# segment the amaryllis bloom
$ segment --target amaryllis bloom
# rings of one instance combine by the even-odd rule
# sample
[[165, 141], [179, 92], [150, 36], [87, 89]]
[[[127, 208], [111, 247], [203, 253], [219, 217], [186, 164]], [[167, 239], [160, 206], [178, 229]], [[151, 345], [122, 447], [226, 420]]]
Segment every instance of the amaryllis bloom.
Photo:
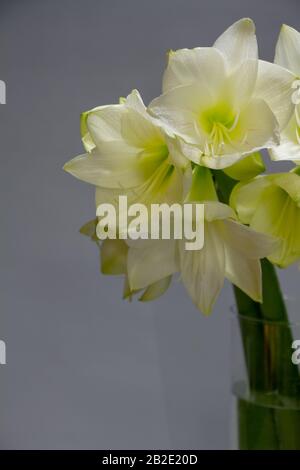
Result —
[[275, 160], [290, 160], [300, 164], [300, 33], [288, 26], [283, 25], [281, 29], [276, 48], [275, 58], [274, 62], [288, 69], [295, 74], [297, 78], [292, 86], [293, 94], [292, 98], [295, 104], [295, 110], [290, 121], [286, 127], [282, 132], [281, 137], [281, 145], [270, 150], [271, 157]]
[[235, 209], [241, 222], [247, 224], [253, 229], [262, 233], [275, 237], [278, 241], [276, 249], [269, 255], [268, 259], [273, 263], [281, 267], [286, 267], [292, 263], [298, 261], [300, 256], [300, 175], [292, 173], [284, 173], [259, 176], [252, 180], [239, 183], [233, 190], [230, 201], [231, 206]]
[[122, 99], [119, 104], [98, 107], [82, 115], [81, 126], [82, 140], [87, 152], [73, 159], [64, 165], [64, 169], [79, 179], [96, 186], [96, 206], [103, 202], [115, 204], [120, 194], [128, 196], [128, 205], [137, 201], [146, 204], [157, 202], [172, 202], [181, 201], [183, 192], [183, 171], [189, 163], [178, 151], [178, 146], [176, 140], [167, 136], [160, 126], [158, 121], [149, 115], [138, 92], [134, 90], [126, 99]]
[[151, 114], [160, 118], [169, 132], [181, 138], [182, 152], [193, 162], [215, 169], [226, 168], [248, 154], [263, 148], [270, 148], [279, 144], [280, 132], [287, 124], [293, 112], [294, 106], [291, 99], [294, 74], [277, 65], [258, 60], [258, 54], [254, 23], [249, 19], [242, 19], [234, 24], [219, 37], [213, 47], [200, 47], [193, 49], [183, 49], [170, 53], [168, 65], [163, 78], [163, 94], [152, 101], [149, 107]]
[[[205, 201], [204, 245], [202, 250], [186, 251], [184, 240], [143, 240], [127, 242], [129, 246], [127, 266], [129, 285], [132, 290], [140, 289], [166, 278], [176, 272], [180, 272], [180, 276], [188, 292], [196, 306], [205, 314], [209, 314], [218, 296], [226, 277], [253, 299], [257, 301], [262, 301], [261, 267], [260, 259], [270, 254], [274, 249], [276, 243], [273, 238], [256, 232], [250, 228], [239, 223], [233, 210], [228, 206], [217, 201]], [[196, 168], [194, 174], [192, 192], [196, 193], [200, 183], [206, 181], [209, 185], [208, 176]]]

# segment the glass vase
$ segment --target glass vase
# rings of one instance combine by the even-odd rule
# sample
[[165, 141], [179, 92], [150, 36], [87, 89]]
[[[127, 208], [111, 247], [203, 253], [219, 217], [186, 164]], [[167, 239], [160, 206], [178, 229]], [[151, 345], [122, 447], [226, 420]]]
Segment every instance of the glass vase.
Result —
[[[241, 315], [235, 312], [231, 320], [231, 353], [232, 375], [232, 391], [234, 398], [234, 406], [235, 448], [242, 450], [300, 450], [300, 373], [299, 369], [300, 357], [300, 322], [280, 322], [264, 320]], [[294, 312], [300, 310], [297, 303], [290, 303], [289, 309]]]

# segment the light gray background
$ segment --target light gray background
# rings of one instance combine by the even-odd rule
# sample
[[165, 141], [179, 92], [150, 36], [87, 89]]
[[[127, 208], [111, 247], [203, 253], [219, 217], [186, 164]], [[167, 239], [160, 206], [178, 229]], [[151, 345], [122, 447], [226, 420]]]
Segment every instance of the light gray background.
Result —
[[[60, 170], [65, 161], [82, 152], [79, 130], [79, 113], [100, 104], [115, 102], [133, 88], [139, 88], [146, 102], [159, 94], [166, 50], [212, 44], [215, 38], [239, 17], [250, 16], [256, 21], [261, 57], [271, 60], [280, 25], [283, 21], [300, 29], [300, 6], [298, 0], [208, 0], [47, 0], [0, 0], [0, 78], [7, 82], [7, 105], [0, 105], [1, 190], [0, 339], [6, 340], [8, 365], [0, 367], [0, 445], [2, 449], [23, 448], [182, 448], [209, 449], [229, 447], [230, 414], [229, 307], [232, 302], [231, 288], [226, 286], [211, 317], [206, 319], [195, 309], [181, 286], [177, 282], [162, 299], [150, 304], [126, 303], [121, 300], [121, 279], [99, 276], [97, 248], [77, 231], [80, 225], [94, 216], [93, 188], [74, 179]], [[299, 286], [299, 272], [295, 269], [284, 275], [286, 291], [291, 292]]]

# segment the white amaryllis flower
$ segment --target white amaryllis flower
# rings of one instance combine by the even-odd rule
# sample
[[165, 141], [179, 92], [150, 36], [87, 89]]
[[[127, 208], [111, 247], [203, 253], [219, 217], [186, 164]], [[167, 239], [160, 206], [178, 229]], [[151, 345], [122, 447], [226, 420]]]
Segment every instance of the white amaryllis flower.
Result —
[[182, 200], [183, 188], [183, 171], [190, 162], [182, 156], [178, 150], [177, 140], [169, 137], [161, 128], [158, 121], [149, 115], [138, 92], [134, 90], [126, 99], [122, 99], [119, 104], [98, 107], [82, 115], [81, 126], [82, 140], [87, 152], [71, 160], [65, 164], [64, 169], [79, 179], [96, 186], [96, 205], [103, 203], [117, 204], [119, 194], [128, 195], [128, 205], [137, 202], [147, 204], [158, 202], [174, 202]]
[[274, 250], [274, 240], [267, 236], [256, 232], [236, 221], [234, 212], [229, 206], [215, 201], [205, 202], [205, 229], [204, 245], [201, 250], [187, 251], [183, 240], [150, 240], [128, 241], [130, 246], [127, 259], [127, 269], [130, 289], [137, 290], [164, 279], [176, 272], [180, 272], [183, 283], [196, 306], [205, 314], [210, 313], [223, 285], [225, 277], [256, 301], [262, 301], [261, 265], [259, 260]]
[[281, 137], [281, 144], [269, 151], [271, 158], [278, 161], [281, 160], [291, 160], [300, 165], [300, 79], [300, 33], [294, 29], [284, 24], [281, 29], [276, 47], [275, 57], [274, 61], [281, 66], [286, 68], [295, 74], [297, 77], [292, 87], [293, 92], [292, 99], [296, 106], [294, 113], [290, 121], [286, 127], [282, 132]]
[[258, 60], [258, 54], [254, 23], [249, 19], [242, 19], [234, 24], [219, 37], [213, 47], [201, 47], [193, 49], [183, 49], [170, 53], [168, 65], [163, 78], [163, 94], [152, 102], [149, 107], [150, 112], [161, 119], [168, 130], [181, 138], [183, 152], [193, 162], [215, 169], [221, 169], [229, 166], [250, 153], [263, 148], [269, 148], [279, 144], [280, 130], [286, 126], [293, 112], [294, 107], [291, 99], [294, 74], [277, 65]]

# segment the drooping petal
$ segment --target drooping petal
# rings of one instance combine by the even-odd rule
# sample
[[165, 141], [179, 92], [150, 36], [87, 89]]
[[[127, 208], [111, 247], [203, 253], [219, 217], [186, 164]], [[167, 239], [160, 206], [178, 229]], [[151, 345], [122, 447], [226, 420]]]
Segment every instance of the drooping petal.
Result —
[[258, 51], [257, 42], [255, 34], [255, 26], [252, 20], [247, 17], [236, 22], [227, 29], [215, 42], [214, 46], [223, 53], [230, 68], [234, 68], [240, 66], [245, 60], [258, 58]]
[[127, 264], [127, 269], [130, 287], [134, 290], [146, 287], [178, 271], [178, 263], [175, 240], [139, 240], [136, 242], [131, 242], [128, 253]]
[[254, 93], [256, 97], [265, 101], [275, 115], [281, 129], [285, 128], [292, 116], [295, 106], [292, 100], [292, 96], [295, 90], [292, 85], [296, 77], [294, 74], [281, 66], [260, 60], [258, 68], [258, 73], [256, 87]]
[[184, 249], [184, 242], [180, 243], [180, 269], [183, 283], [196, 306], [205, 314], [209, 314], [219, 294], [224, 282], [225, 266], [225, 259], [223, 243], [218, 234], [217, 228], [215, 228], [214, 223], [205, 223], [204, 247], [200, 250], [188, 251]]
[[298, 76], [300, 76], [300, 33], [293, 28], [286, 25], [282, 25], [278, 40], [276, 47], [275, 57], [274, 62], [286, 68], [294, 73]]
[[225, 65], [223, 56], [218, 50], [211, 47], [199, 48], [201, 47], [193, 49], [183, 49], [172, 52], [169, 55], [168, 65], [164, 73], [163, 80], [163, 93], [166, 93], [176, 87], [186, 85], [190, 85], [196, 82], [200, 85], [207, 85], [208, 83], [212, 90], [220, 89], [219, 88], [225, 76]]

